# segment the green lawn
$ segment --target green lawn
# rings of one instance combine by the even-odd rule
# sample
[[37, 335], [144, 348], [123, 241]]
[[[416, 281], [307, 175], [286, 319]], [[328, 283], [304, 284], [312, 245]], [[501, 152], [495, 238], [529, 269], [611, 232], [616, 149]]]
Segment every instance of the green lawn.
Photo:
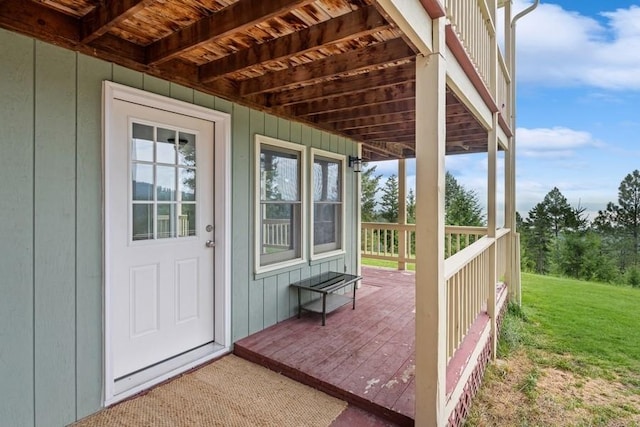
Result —
[[465, 425], [472, 427], [499, 426], [555, 426], [562, 427], [613, 426], [640, 427], [640, 289], [581, 281], [556, 277], [522, 274], [522, 308], [511, 304], [504, 320], [498, 350], [498, 359], [487, 368], [481, 390], [475, 399]]
[[557, 354], [570, 354], [577, 364], [618, 372], [625, 371], [640, 372], [640, 289], [629, 288], [562, 278], [529, 274], [523, 274], [523, 307], [528, 320], [528, 329], [534, 338], [534, 345], [539, 348]]
[[[398, 263], [394, 261], [383, 260], [375, 259], [362, 258], [362, 265], [366, 266], [370, 266], [388, 268], [397, 269]], [[407, 270], [415, 271], [415, 264], [407, 263], [406, 266]]]

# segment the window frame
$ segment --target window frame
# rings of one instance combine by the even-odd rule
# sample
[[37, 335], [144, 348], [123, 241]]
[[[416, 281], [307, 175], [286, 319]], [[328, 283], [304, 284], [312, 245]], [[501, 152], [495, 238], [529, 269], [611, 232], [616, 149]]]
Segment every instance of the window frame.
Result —
[[[309, 198], [310, 210], [310, 235], [309, 240], [311, 260], [315, 260], [345, 254], [346, 238], [345, 228], [346, 224], [346, 155], [336, 153], [311, 147], [310, 163], [309, 170], [311, 185]], [[340, 171], [341, 175], [340, 191], [341, 191], [340, 203], [341, 207], [340, 211], [341, 215], [340, 228], [340, 238], [336, 239], [340, 246], [334, 249], [330, 249], [316, 253], [316, 248], [329, 245], [328, 244], [318, 245], [314, 245], [315, 219], [315, 203], [313, 191], [315, 185], [313, 169], [316, 157], [320, 157], [339, 161], [341, 165]]]
[[[254, 252], [254, 273], [259, 274], [301, 264], [307, 262], [307, 223], [306, 219], [307, 199], [307, 188], [306, 181], [307, 171], [305, 170], [306, 160], [306, 146], [299, 144], [285, 141], [257, 134], [255, 135], [254, 176]], [[262, 245], [262, 237], [261, 233], [262, 227], [261, 209], [262, 205], [261, 194], [261, 150], [264, 145], [285, 151], [295, 151], [299, 156], [298, 166], [299, 168], [299, 179], [300, 227], [299, 234], [300, 256], [298, 257], [268, 264], [262, 265], [261, 253]]]

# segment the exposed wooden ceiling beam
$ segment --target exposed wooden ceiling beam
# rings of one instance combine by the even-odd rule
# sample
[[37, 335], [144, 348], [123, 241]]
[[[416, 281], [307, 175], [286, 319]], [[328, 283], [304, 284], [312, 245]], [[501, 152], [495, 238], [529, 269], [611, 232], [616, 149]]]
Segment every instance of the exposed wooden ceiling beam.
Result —
[[240, 0], [211, 15], [204, 18], [187, 27], [180, 29], [148, 46], [146, 52], [147, 64], [152, 65], [172, 59], [185, 51], [234, 33], [240, 32], [249, 27], [295, 8], [302, 7], [314, 0]]
[[[375, 130], [357, 129], [345, 131], [346, 135], [357, 136], [360, 138], [374, 138], [378, 137], [387, 138], [388, 136], [399, 135], [415, 135], [415, 128], [403, 128], [396, 131], [392, 131], [386, 130], [387, 131], [379, 130]], [[393, 126], [392, 124], [388, 126]]]
[[40, 39], [46, 40], [73, 49], [79, 43], [79, 28], [77, 19], [71, 16], [45, 6], [37, 2], [21, 0], [4, 0], [0, 2], [0, 26], [12, 30]]
[[389, 25], [373, 6], [368, 6], [352, 12], [301, 30], [234, 53], [203, 65], [200, 68], [200, 81], [209, 82], [223, 75], [265, 62], [287, 59], [295, 55], [299, 55], [327, 44], [339, 42], [345, 39], [367, 35], [380, 30]]
[[265, 100], [265, 104], [271, 106], [284, 106], [297, 103], [327, 98], [338, 95], [343, 95], [390, 86], [401, 83], [415, 81], [415, 64], [412, 62], [394, 67], [387, 67], [383, 69], [370, 71], [370, 72], [342, 78], [315, 85], [309, 85], [299, 88], [278, 92], [264, 94]]
[[243, 96], [280, 89], [305, 82], [323, 79], [376, 66], [414, 58], [415, 54], [400, 37], [388, 41], [369, 46], [364, 48], [326, 57], [316, 61], [279, 71], [271, 72], [261, 76], [245, 80], [240, 83], [240, 94]]
[[408, 122], [392, 124], [386, 124], [386, 120], [384, 123], [380, 123], [376, 125], [364, 128], [352, 129], [342, 131], [350, 135], [362, 135], [366, 134], [370, 135], [378, 133], [383, 133], [396, 131], [397, 132], [402, 132], [411, 131], [415, 132], [415, 122]]
[[385, 115], [383, 123], [378, 117], [372, 117], [352, 119], [338, 122], [333, 125], [335, 130], [339, 131], [343, 131], [351, 129], [367, 128], [368, 127], [382, 124], [387, 124], [404, 123], [408, 121], [415, 122], [415, 112], [405, 112], [403, 113], [394, 113]]
[[408, 99], [414, 99], [415, 95], [415, 83], [403, 84], [372, 90], [314, 101], [297, 105], [287, 108], [294, 116], [304, 116], [333, 111], [348, 110], [360, 106], [380, 104]]
[[147, 0], [112, 0], [108, 2], [101, 2], [97, 7], [87, 14], [81, 19], [81, 39], [82, 43], [89, 43], [107, 33], [113, 27], [145, 7], [151, 1]]
[[[415, 100], [405, 100], [398, 102], [374, 105], [372, 106], [357, 107], [347, 111], [343, 111], [323, 113], [308, 117], [312, 122], [321, 123], [319, 122], [334, 123], [359, 118], [379, 116], [385, 116], [389, 114], [413, 112], [415, 111]], [[384, 117], [379, 117], [380, 122], [384, 122]]]
[[398, 136], [391, 138], [378, 138], [380, 137], [364, 139], [363, 141], [367, 142], [377, 142], [390, 143], [390, 144], [394, 143], [415, 142], [415, 135], [401, 135], [403, 136]]
[[366, 133], [357, 135], [358, 139], [369, 140], [399, 141], [402, 138], [409, 138], [407, 137], [415, 138], [415, 130], [413, 129], [411, 130], [406, 130], [395, 132]]

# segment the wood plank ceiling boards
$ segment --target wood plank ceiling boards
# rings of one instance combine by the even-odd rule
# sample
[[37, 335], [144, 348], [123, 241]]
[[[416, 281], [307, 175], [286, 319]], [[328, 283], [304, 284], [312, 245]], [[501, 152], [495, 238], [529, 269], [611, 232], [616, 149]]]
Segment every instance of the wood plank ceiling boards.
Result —
[[[368, 161], [415, 156], [415, 53], [400, 30], [381, 13], [374, 0], [32, 0], [0, 0], [0, 27], [5, 28], [233, 101], [256, 109], [301, 122], [363, 143], [364, 156]], [[452, 93], [447, 93], [447, 153], [486, 151], [487, 133], [470, 112]]]

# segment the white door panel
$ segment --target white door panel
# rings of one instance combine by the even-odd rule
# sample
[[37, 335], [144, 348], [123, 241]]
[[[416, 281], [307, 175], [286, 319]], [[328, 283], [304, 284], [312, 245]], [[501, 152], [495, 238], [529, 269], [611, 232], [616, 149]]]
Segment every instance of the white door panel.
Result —
[[213, 229], [206, 227], [214, 224], [214, 158], [214, 126], [212, 122], [114, 99], [113, 106], [112, 134], [106, 162], [110, 177], [107, 214], [109, 218], [108, 240], [110, 307], [113, 379], [122, 378], [214, 341], [214, 248], [208, 247], [205, 242], [214, 238]]

